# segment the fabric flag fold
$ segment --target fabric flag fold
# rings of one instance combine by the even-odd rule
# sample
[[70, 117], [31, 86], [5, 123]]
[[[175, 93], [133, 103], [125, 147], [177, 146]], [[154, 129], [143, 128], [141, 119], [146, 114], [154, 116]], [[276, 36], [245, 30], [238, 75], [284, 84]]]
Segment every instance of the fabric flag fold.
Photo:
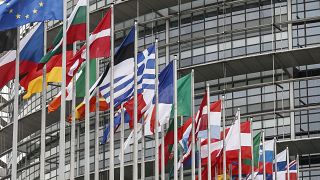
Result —
[[[44, 27], [43, 23], [39, 23], [39, 24], [32, 28], [28, 34], [20, 41], [20, 62], [19, 73], [20, 77], [22, 77], [29, 73], [32, 68], [37, 66], [40, 60], [43, 56], [44, 32]], [[7, 84], [10, 80], [14, 79], [15, 69], [16, 50], [10, 50], [12, 51], [8, 51], [5, 55], [0, 58], [0, 70], [1, 74], [3, 74], [0, 79], [0, 88]], [[38, 48], [33, 48], [36, 47]]]
[[[156, 46], [152, 45], [142, 52], [138, 54], [138, 73], [137, 71], [138, 79], [138, 117], [141, 118], [148, 107], [147, 104], [151, 104], [150, 103], [154, 94], [155, 78], [155, 47]], [[124, 103], [125, 122], [132, 122], [133, 118], [133, 108], [134, 102], [132, 97], [134, 88], [133, 79], [134, 73], [133, 75], [134, 69], [127, 68], [132, 64], [133, 59], [131, 57], [130, 61], [123, 61], [123, 68], [130, 69], [128, 70], [132, 72], [128, 75], [129, 77], [127, 82], [120, 85], [116, 85], [116, 87], [127, 87], [130, 92], [127, 97], [123, 96], [124, 97], [118, 96], [117, 103]], [[105, 143], [108, 138], [109, 132], [109, 127], [107, 127], [105, 131], [102, 143]], [[120, 125], [120, 121], [115, 120], [114, 124], [116, 129]], [[115, 119], [120, 119], [120, 112], [115, 117]], [[122, 90], [115, 88], [115, 94]], [[119, 69], [118, 68], [119, 72], [124, 72], [124, 69]], [[126, 102], [124, 101], [129, 98], [132, 98]], [[127, 90], [122, 92], [128, 92]], [[109, 99], [106, 100], [109, 102]], [[122, 78], [125, 79], [126, 77]]]
[[[277, 172], [276, 174], [277, 178], [275, 179], [280, 180], [286, 180], [287, 178], [287, 151], [286, 149], [284, 150], [278, 154], [276, 156], [277, 162], [278, 163], [274, 165], [277, 167]], [[273, 174], [274, 176], [275, 174], [275, 169]]]
[[[134, 45], [134, 28], [132, 28], [129, 33], [118, 48], [116, 49], [114, 61], [114, 80], [115, 78], [114, 90], [115, 106], [117, 102], [121, 104], [123, 102], [119, 100], [119, 96], [124, 101], [127, 98], [123, 90], [127, 86], [119, 86], [127, 81], [127, 75], [133, 72], [133, 70], [130, 72], [128, 67], [132, 66], [134, 53], [133, 49]], [[90, 89], [91, 99], [95, 91], [98, 87], [102, 97], [108, 105], [110, 101], [108, 97], [109, 97], [110, 83], [109, 64], [104, 72]], [[83, 102], [77, 106], [76, 111], [76, 119], [78, 120], [84, 118], [85, 113], [79, 109], [85, 109], [86, 104]], [[95, 103], [89, 103], [90, 109], [94, 109], [90, 107], [95, 105]], [[99, 109], [102, 111], [107, 109]], [[90, 100], [90, 102], [94, 102], [92, 101]], [[89, 111], [92, 112], [94, 111]]]
[[264, 142], [264, 146], [265, 152], [263, 152], [263, 148], [262, 145], [260, 146], [259, 161], [259, 168], [258, 173], [255, 178], [258, 180], [263, 180], [263, 156], [265, 156], [266, 177], [267, 180], [272, 180], [273, 178], [273, 171], [274, 149], [274, 140], [269, 140]]
[[198, 133], [197, 137], [207, 139], [208, 137], [208, 125], [212, 126], [211, 127], [211, 138], [214, 139], [220, 139], [221, 116], [221, 100], [218, 101], [211, 104], [210, 105], [210, 119], [208, 122], [207, 102], [207, 97], [206, 93], [204, 97], [200, 106], [202, 109], [197, 112], [199, 112], [198, 119], [199, 117], [198, 124], [197, 129], [198, 129], [197, 133]]
[[[84, 62], [80, 68], [79, 69], [77, 73], [73, 78], [76, 78], [76, 96], [77, 98], [81, 98], [85, 97], [85, 92], [83, 87], [85, 87], [85, 75], [86, 67], [85, 67], [87, 62]], [[60, 91], [53, 100], [49, 103], [48, 107], [48, 111], [49, 113], [55, 111], [60, 107], [61, 103], [61, 91]], [[90, 66], [90, 87], [95, 83], [96, 79], [96, 65], [97, 61], [93, 60], [91, 60], [90, 62], [89, 60]], [[72, 93], [73, 81], [70, 81], [66, 88], [66, 99], [67, 101], [71, 101], [72, 99]], [[70, 72], [71, 74], [73, 73], [71, 72]]]
[[[108, 51], [110, 51], [110, 25], [111, 27], [110, 21], [111, 15], [109, 10], [104, 17], [100, 22], [94, 31], [90, 36], [90, 59], [94, 59], [98, 58], [107, 57], [110, 55]], [[59, 53], [51, 57], [51, 58], [47, 64], [47, 83], [52, 82], [61, 82], [62, 78], [62, 59], [60, 58], [55, 59], [54, 57], [60, 57], [63, 55]], [[32, 76], [25, 79], [25, 89], [27, 89], [27, 93], [24, 97], [24, 99], [28, 99], [32, 94], [42, 91], [42, 86], [41, 84], [42, 80], [42, 76], [41, 69], [35, 69], [33, 74], [29, 75]], [[67, 58], [67, 83], [68, 85], [73, 76], [77, 71], [81, 64], [85, 59], [85, 45], [83, 45], [81, 49], [73, 56], [71, 55], [72, 58]], [[54, 66], [48, 69], [49, 64], [54, 64]], [[95, 48], [95, 46], [99, 46], [104, 48]], [[68, 72], [72, 71], [72, 73], [68, 73]]]
[[24, 1], [18, 0], [3, 0], [0, 4], [0, 30], [12, 29], [29, 23], [39, 22], [43, 22], [47, 20], [63, 20], [63, 0], [45, 0], [47, 1], [33, 0]]

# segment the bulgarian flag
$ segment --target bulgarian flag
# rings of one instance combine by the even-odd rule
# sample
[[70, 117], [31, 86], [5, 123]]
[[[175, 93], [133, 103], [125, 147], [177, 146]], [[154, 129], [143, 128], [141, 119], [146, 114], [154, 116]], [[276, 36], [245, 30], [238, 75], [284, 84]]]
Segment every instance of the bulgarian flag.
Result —
[[[77, 41], [82, 41], [86, 40], [86, 0], [79, 0], [77, 4], [67, 21], [67, 45], [69, 45]], [[41, 59], [42, 66], [39, 67], [41, 67], [46, 63], [51, 60], [53, 56], [60, 54], [61, 54], [62, 48], [62, 38], [63, 34], [62, 29], [61, 29], [56, 37], [53, 42], [53, 46], [49, 52]]]
[[[61, 69], [62, 49], [62, 28], [55, 39], [53, 43], [53, 48], [44, 56], [41, 59], [38, 66], [31, 69], [29, 74], [22, 79], [20, 83], [24, 88], [27, 92], [23, 99], [28, 99], [32, 94], [37, 93], [42, 91], [42, 68], [46, 63], [51, 62], [47, 66], [47, 73], [51, 72], [53, 81], [46, 81], [49, 82], [61, 82], [61, 75], [59, 75], [57, 79], [54, 75], [60, 71], [57, 69]], [[77, 41], [85, 40], [86, 36], [85, 31], [86, 33], [86, 27], [85, 23], [86, 17], [86, 0], [79, 0], [75, 8], [71, 14], [67, 21], [68, 22], [67, 27], [67, 45], [71, 44]], [[72, 57], [72, 51], [67, 52], [67, 63]]]
[[[89, 38], [90, 48], [90, 59], [93, 59], [105, 57], [110, 57], [110, 44], [111, 10], [109, 10], [104, 17], [100, 22]], [[31, 73], [29, 77], [24, 81], [25, 86], [23, 87], [27, 90], [27, 94], [22, 98], [27, 99], [33, 94], [42, 91], [42, 80], [42, 73], [41, 75], [42, 70], [37, 68], [34, 70], [35, 74]], [[62, 68], [61, 58], [57, 59], [53, 57], [57, 57], [55, 56], [61, 57], [61, 53], [55, 54], [58, 52], [56, 48], [50, 52], [54, 54], [48, 63], [55, 66], [48, 68], [49, 65], [47, 65], [47, 82], [61, 82]], [[71, 58], [67, 58], [67, 67], [69, 64], [71, 69], [77, 70], [81, 64], [84, 60], [86, 52], [86, 45], [83, 45], [81, 49]], [[71, 80], [76, 71], [74, 71], [67, 76], [67, 80], [66, 84], [68, 84]], [[69, 72], [68, 66], [66, 71]], [[40, 77], [35, 75], [40, 75]]]

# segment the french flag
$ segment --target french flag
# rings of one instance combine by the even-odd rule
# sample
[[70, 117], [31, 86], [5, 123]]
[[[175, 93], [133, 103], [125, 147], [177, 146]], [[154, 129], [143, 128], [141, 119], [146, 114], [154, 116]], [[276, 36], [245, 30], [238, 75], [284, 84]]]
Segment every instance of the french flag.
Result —
[[155, 123], [158, 123], [160, 124], [160, 126], [169, 122], [171, 111], [173, 104], [173, 75], [174, 67], [173, 62], [170, 62], [161, 72], [159, 75], [158, 80], [159, 80], [158, 91], [159, 102], [158, 103], [159, 111], [158, 109], [159, 115], [159, 117], [158, 122], [156, 122], [155, 117], [155, 99], [154, 97], [152, 103], [149, 108], [146, 112], [145, 127], [145, 135], [154, 135]]
[[[20, 61], [19, 74], [21, 78], [28, 73], [32, 68], [37, 66], [44, 54], [44, 27], [43, 23], [39, 23], [30, 30], [30, 31], [20, 42]], [[0, 79], [0, 88], [6, 85], [10, 80], [14, 79], [15, 73], [15, 68], [16, 50], [10, 50], [5, 55], [0, 58], [0, 73], [3, 75]]]

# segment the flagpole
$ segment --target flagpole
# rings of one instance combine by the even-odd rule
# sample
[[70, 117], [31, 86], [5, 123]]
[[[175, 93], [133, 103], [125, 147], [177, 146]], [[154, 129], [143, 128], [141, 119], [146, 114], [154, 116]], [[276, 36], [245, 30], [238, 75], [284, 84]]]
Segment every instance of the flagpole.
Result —
[[156, 38], [155, 41], [155, 78], [155, 106], [156, 110], [155, 119], [155, 132], [154, 130], [155, 136], [155, 179], [158, 180], [159, 180], [159, 136], [158, 129], [159, 129], [158, 125], [159, 107], [158, 103], [159, 99], [158, 92], [158, 83], [159, 85], [158, 76], [158, 65], [159, 61], [158, 52], [158, 38]]
[[277, 180], [277, 174], [278, 176], [277, 171], [278, 171], [277, 164], [277, 148], [276, 143], [277, 145], [277, 140], [275, 136], [274, 139], [274, 154], [275, 168], [275, 180]]
[[[179, 148], [181, 149], [180, 160], [181, 161], [180, 168], [180, 180], [183, 180], [184, 178], [184, 174], [183, 159], [183, 148]], [[180, 116], [180, 125], [182, 128], [183, 124], [183, 116]]]
[[[75, 117], [76, 99], [76, 77], [75, 75], [72, 81], [72, 105], [71, 110], [72, 114], [71, 127], [71, 135], [70, 140], [71, 144], [70, 151], [70, 180], [73, 180], [75, 177]], [[77, 54], [76, 53], [76, 42], [74, 42], [73, 45], [73, 55]]]
[[166, 176], [165, 178], [165, 159], [164, 161], [165, 155], [165, 146], [164, 148], [165, 139], [164, 141], [165, 135], [165, 130], [164, 125], [165, 127], [164, 123], [161, 127], [161, 180], [165, 180]]
[[262, 130], [262, 146], [263, 150], [262, 148], [263, 156], [263, 180], [266, 180], [266, 163], [265, 165], [266, 161], [265, 146], [265, 132], [266, 131]]
[[192, 161], [191, 170], [191, 179], [194, 180], [195, 180], [196, 163], [195, 160], [195, 132], [196, 128], [194, 114], [194, 69], [192, 69], [191, 74], [191, 109], [192, 127], [192, 136], [191, 149], [192, 147], [191, 154], [191, 163]]
[[223, 116], [222, 114], [223, 118], [223, 179], [225, 180], [227, 179], [227, 175], [226, 170], [227, 170], [226, 165], [226, 139], [225, 141], [226, 136], [226, 132], [225, 128], [226, 130], [225, 119], [226, 121], [225, 117], [226, 113], [225, 115], [225, 97], [223, 94], [222, 98], [222, 102], [223, 106], [222, 105], [223, 112]]
[[14, 90], [15, 94], [14, 95], [14, 101], [13, 124], [12, 151], [12, 164], [11, 179], [17, 179], [17, 152], [18, 130], [18, 111], [19, 105], [18, 107], [19, 101], [18, 103], [19, 99], [19, 69], [20, 63], [19, 65], [20, 60], [20, 56], [19, 58], [20, 52], [20, 27], [17, 27], [17, 48], [16, 52], [15, 71]]
[[140, 179], [143, 180], [145, 179], [145, 139], [144, 135], [145, 137], [144, 125], [145, 121], [144, 123], [144, 119], [142, 116], [141, 121], [142, 121], [141, 124], [142, 122], [141, 127], [142, 125], [141, 129], [142, 127], [141, 131], [142, 135], [141, 140], [141, 175]]
[[289, 149], [290, 148], [286, 147], [286, 156], [287, 170], [287, 180], [290, 180], [290, 170], [289, 166], [290, 162], [289, 155]]
[[124, 148], [123, 150], [124, 146], [124, 125], [125, 127], [124, 120], [124, 105], [122, 102], [121, 107], [121, 124], [120, 129], [121, 127], [120, 132], [120, 180], [124, 180]]
[[[40, 179], [45, 179], [45, 146], [45, 141], [46, 135], [45, 137], [46, 129], [46, 63], [43, 68], [43, 72], [42, 89], [42, 93], [41, 112], [41, 124], [40, 143]], [[43, 44], [44, 52], [44, 56], [46, 53], [47, 35], [46, 29], [47, 29], [46, 23], [44, 21], [44, 46]]]
[[[95, 152], [94, 159], [95, 159], [94, 163], [94, 167], [95, 171], [94, 178], [95, 180], [99, 180], [99, 130], [100, 132], [99, 126], [100, 128], [99, 124], [100, 120], [99, 122], [100, 117], [99, 110], [100, 109], [99, 106], [100, 106], [99, 99], [100, 98], [99, 94], [100, 94], [98, 90], [97, 89], [96, 96], [96, 109], [95, 116], [96, 114], [95, 121]], [[96, 59], [96, 80], [100, 79], [99, 78], [99, 59], [100, 58]], [[90, 68], [90, 63], [88, 65]]]
[[66, 97], [66, 90], [65, 92], [66, 86], [66, 62], [67, 40], [67, 12], [67, 2], [63, 0], [63, 25], [62, 30], [63, 34], [62, 39], [62, 73], [61, 94], [61, 104], [60, 117], [59, 144], [59, 164], [58, 179], [60, 180], [64, 180], [65, 178], [65, 119], [65, 115], [66, 103], [65, 105]]
[[90, 11], [89, 4], [90, 4], [89, 0], [86, 0], [86, 49], [86, 62], [85, 87], [85, 105], [86, 103], [85, 110], [85, 145], [85, 150], [84, 154], [85, 166], [84, 179], [86, 180], [90, 180], [90, 91], [89, 93], [90, 85], [90, 52], [89, 35], [90, 31], [89, 27], [90, 23], [89, 13]]
[[174, 96], [174, 180], [178, 180], [178, 145], [178, 135], [177, 128], [178, 130], [177, 115], [177, 55], [175, 55], [174, 58], [174, 65], [173, 69], [174, 73], [173, 72]]
[[253, 134], [253, 130], [252, 126], [253, 122], [253, 118], [251, 116], [250, 118], [250, 125], [251, 141], [251, 179], [253, 180], [254, 178], [253, 179], [254, 175], [254, 154], [253, 147], [254, 149], [253, 145], [254, 141], [253, 143], [253, 137], [254, 139]]
[[239, 167], [238, 174], [238, 179], [241, 180], [242, 176], [242, 156], [241, 145], [242, 147], [241, 140], [241, 121], [240, 116], [241, 118], [240, 113], [240, 108], [238, 108], [238, 121], [240, 130], [239, 133], [239, 142], [240, 146], [239, 150], [238, 163], [238, 169]]
[[201, 149], [201, 142], [199, 138], [197, 141], [198, 155], [198, 180], [202, 180], [202, 175], [201, 177], [202, 173], [201, 160], [200, 147]]
[[210, 118], [211, 120], [210, 115], [211, 117], [210, 112], [210, 87], [208, 83], [206, 88], [207, 100], [207, 121], [208, 119], [207, 125], [208, 141], [208, 179], [210, 180], [211, 178], [211, 173], [212, 175], [211, 168], [211, 162], [212, 164], [211, 159], [211, 133]]
[[299, 179], [299, 173], [300, 169], [299, 166], [300, 164], [299, 155], [298, 153], [296, 158], [297, 166], [297, 179]]
[[138, 141], [137, 137], [138, 123], [138, 119], [137, 114], [138, 116], [137, 107], [137, 63], [138, 45], [138, 22], [136, 19], [134, 23], [135, 28], [135, 32], [134, 51], [134, 130], [133, 137], [134, 141], [133, 150], [133, 180], [137, 180], [138, 178]]
[[111, 44], [110, 49], [110, 123], [109, 121], [110, 127], [110, 133], [109, 131], [110, 137], [110, 141], [109, 160], [109, 179], [114, 179], [114, 88], [113, 90], [114, 84], [114, 2], [112, 2], [111, 5], [111, 26], [110, 31], [111, 29], [110, 40], [111, 41], [110, 44]]

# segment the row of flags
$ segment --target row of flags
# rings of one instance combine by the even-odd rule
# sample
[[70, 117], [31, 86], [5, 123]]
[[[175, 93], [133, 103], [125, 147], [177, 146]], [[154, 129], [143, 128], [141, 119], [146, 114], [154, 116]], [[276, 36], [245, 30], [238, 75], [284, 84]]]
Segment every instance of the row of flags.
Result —
[[[89, 50], [85, 43], [75, 54], [69, 49], [66, 54], [67, 59], [66, 80], [67, 88], [61, 90], [66, 92], [67, 100], [72, 100], [72, 91], [73, 83], [76, 83], [76, 97], [84, 97], [85, 72], [86, 66], [90, 66], [90, 99], [87, 105], [84, 100], [76, 107], [75, 120], [82, 120], [85, 115], [85, 107], [89, 106], [90, 112], [104, 111], [115, 107], [114, 128], [118, 128], [121, 124], [122, 113], [125, 123], [129, 124], [131, 129], [136, 128], [138, 136], [133, 140], [133, 130], [124, 144], [124, 149], [128, 148], [130, 144], [144, 136], [152, 136], [159, 132], [164, 125], [168, 125], [164, 139], [164, 143], [154, 148], [165, 149], [156, 157], [170, 169], [173, 157], [173, 146], [179, 141], [181, 158], [178, 164], [174, 163], [174, 167], [187, 167], [196, 163], [196, 158], [203, 171], [199, 177], [208, 178], [208, 172], [211, 171], [211, 177], [220, 176], [224, 173], [222, 166], [226, 165], [229, 178], [252, 179], [258, 179], [266, 175], [266, 179], [272, 179], [276, 176], [280, 179], [297, 179], [297, 169], [296, 160], [288, 164], [288, 149], [285, 155], [280, 153], [274, 157], [274, 141], [261, 142], [265, 137], [260, 133], [253, 137], [250, 122], [240, 122], [240, 110], [236, 113], [234, 121], [230, 127], [221, 132], [222, 113], [223, 101], [219, 100], [213, 103], [209, 102], [210, 92], [206, 91], [196, 115], [192, 114], [193, 74], [189, 74], [175, 80], [176, 67], [174, 62], [169, 63], [160, 73], [156, 75], [156, 57], [157, 47], [153, 44], [137, 54], [137, 65], [134, 60], [135, 30], [134, 26], [120, 45], [115, 49], [113, 73], [114, 81], [113, 88], [110, 81], [110, 63], [100, 77], [96, 77], [96, 68], [97, 58], [110, 58], [111, 38], [111, 8], [103, 18], [89, 37]], [[23, 99], [28, 99], [34, 94], [42, 91], [43, 73], [43, 67], [46, 66], [46, 83], [58, 83], [62, 81], [62, 31], [58, 33], [47, 53], [43, 55], [44, 47], [39, 45], [44, 43], [44, 33], [45, 29], [43, 23], [37, 23], [20, 42], [20, 85], [27, 91]], [[0, 43], [0, 51], [8, 51], [0, 60], [0, 72], [8, 75], [0, 78], [0, 88], [14, 78], [14, 64], [16, 56], [15, 48], [16, 44], [10, 42], [17, 38], [12, 29], [33, 22], [42, 22], [46, 20], [62, 20], [62, 1], [46, 0], [48, 1], [36, 0], [29, 1], [5, 0], [0, 5], [0, 24], [1, 36], [5, 37], [5, 41]], [[79, 0], [74, 10], [67, 21], [67, 45], [71, 45], [78, 41], [86, 41], [86, 0]], [[56, 111], [60, 107], [61, 101], [61, 91], [48, 105], [48, 112]], [[177, 100], [177, 116], [188, 119], [184, 122], [180, 122], [179, 128], [174, 126], [174, 105], [175, 93]], [[134, 101], [134, 81], [135, 75], [134, 68], [135, 64], [137, 68], [137, 105]], [[110, 135], [110, 126], [106, 126], [101, 143], [105, 145]], [[193, 148], [192, 128], [195, 132], [195, 137], [201, 146], [196, 149]], [[134, 127], [134, 106], [138, 108], [138, 127]], [[114, 89], [114, 107], [110, 107], [110, 88]], [[96, 92], [99, 92], [99, 107], [96, 107]], [[158, 81], [158, 100], [156, 103], [156, 81]], [[90, 58], [86, 59], [86, 51], [90, 52]], [[173, 140], [176, 132], [178, 137], [177, 141]], [[159, 164], [158, 168], [161, 168], [163, 164]], [[155, 129], [157, 124], [160, 129]]]

